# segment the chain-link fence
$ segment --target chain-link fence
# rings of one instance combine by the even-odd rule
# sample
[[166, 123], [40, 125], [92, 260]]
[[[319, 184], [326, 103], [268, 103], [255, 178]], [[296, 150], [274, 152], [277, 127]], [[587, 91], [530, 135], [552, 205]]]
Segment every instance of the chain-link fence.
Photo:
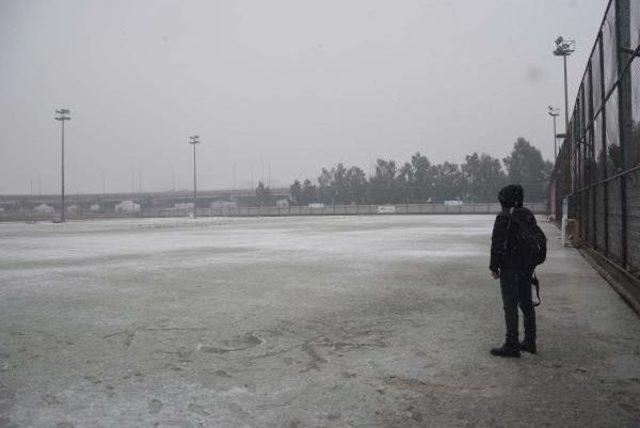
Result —
[[561, 200], [568, 198], [568, 217], [576, 220], [575, 234], [584, 243], [627, 272], [637, 275], [640, 271], [640, 22], [640, 0], [610, 0], [581, 83], [568, 130], [557, 159], [549, 187], [550, 211], [559, 219], [563, 216]]

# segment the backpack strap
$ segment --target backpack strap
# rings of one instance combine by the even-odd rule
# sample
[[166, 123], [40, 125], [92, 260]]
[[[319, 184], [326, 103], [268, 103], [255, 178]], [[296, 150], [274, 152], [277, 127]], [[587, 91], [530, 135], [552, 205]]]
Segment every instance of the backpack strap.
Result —
[[503, 248], [503, 254], [506, 255], [507, 248], [512, 226], [513, 220], [513, 216], [511, 212], [507, 212], [509, 213], [502, 213], [499, 215], [505, 215], [508, 221], [506, 235], [505, 233], [505, 238], [502, 246]]

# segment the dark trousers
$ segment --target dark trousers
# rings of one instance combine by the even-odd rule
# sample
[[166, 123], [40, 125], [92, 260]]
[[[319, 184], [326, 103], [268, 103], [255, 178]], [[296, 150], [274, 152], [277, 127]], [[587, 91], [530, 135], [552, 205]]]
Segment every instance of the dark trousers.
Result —
[[525, 336], [525, 341], [535, 342], [536, 338], [536, 325], [535, 312], [532, 300], [532, 290], [531, 282], [532, 270], [509, 269], [501, 270], [500, 280], [501, 290], [505, 315], [506, 329], [506, 342], [514, 345], [518, 343], [518, 305], [523, 313]]

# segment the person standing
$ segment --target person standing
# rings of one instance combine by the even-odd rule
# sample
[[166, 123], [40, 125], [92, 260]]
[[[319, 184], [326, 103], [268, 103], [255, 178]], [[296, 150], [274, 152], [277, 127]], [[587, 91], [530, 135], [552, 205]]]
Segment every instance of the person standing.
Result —
[[[536, 318], [531, 289], [533, 273], [536, 265], [542, 262], [536, 251], [543, 251], [542, 261], [546, 255], [546, 239], [536, 223], [535, 217], [531, 211], [523, 207], [524, 194], [522, 186], [513, 183], [501, 189], [497, 195], [502, 209], [496, 218], [492, 235], [490, 267], [492, 278], [500, 280], [500, 285], [506, 324], [506, 341], [501, 347], [491, 349], [491, 354], [495, 356], [519, 358], [521, 350], [536, 354]], [[518, 305], [522, 311], [524, 320], [524, 341], [520, 343], [518, 339]], [[536, 244], [535, 238], [544, 242], [543, 249], [532, 249]], [[543, 236], [536, 235], [537, 231]]]

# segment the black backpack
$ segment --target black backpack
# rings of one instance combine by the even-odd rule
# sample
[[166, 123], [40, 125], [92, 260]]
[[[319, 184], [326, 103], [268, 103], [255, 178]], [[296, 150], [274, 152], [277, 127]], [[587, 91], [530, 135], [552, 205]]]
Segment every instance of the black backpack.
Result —
[[509, 229], [514, 239], [511, 244], [513, 253], [519, 264], [523, 267], [534, 268], [544, 262], [546, 258], [547, 246], [547, 239], [542, 229], [538, 226], [532, 213], [527, 208], [516, 208], [509, 216]]
[[[517, 259], [518, 263], [521, 267], [534, 269], [545, 261], [547, 249], [547, 240], [545, 234], [536, 222], [532, 213], [527, 208], [516, 208], [509, 216], [509, 232], [508, 236], [513, 236], [514, 240], [511, 244], [511, 248], [513, 255]], [[536, 289], [537, 302], [533, 303], [535, 307], [541, 304], [540, 293], [540, 283], [534, 271], [532, 273], [531, 283]]]

